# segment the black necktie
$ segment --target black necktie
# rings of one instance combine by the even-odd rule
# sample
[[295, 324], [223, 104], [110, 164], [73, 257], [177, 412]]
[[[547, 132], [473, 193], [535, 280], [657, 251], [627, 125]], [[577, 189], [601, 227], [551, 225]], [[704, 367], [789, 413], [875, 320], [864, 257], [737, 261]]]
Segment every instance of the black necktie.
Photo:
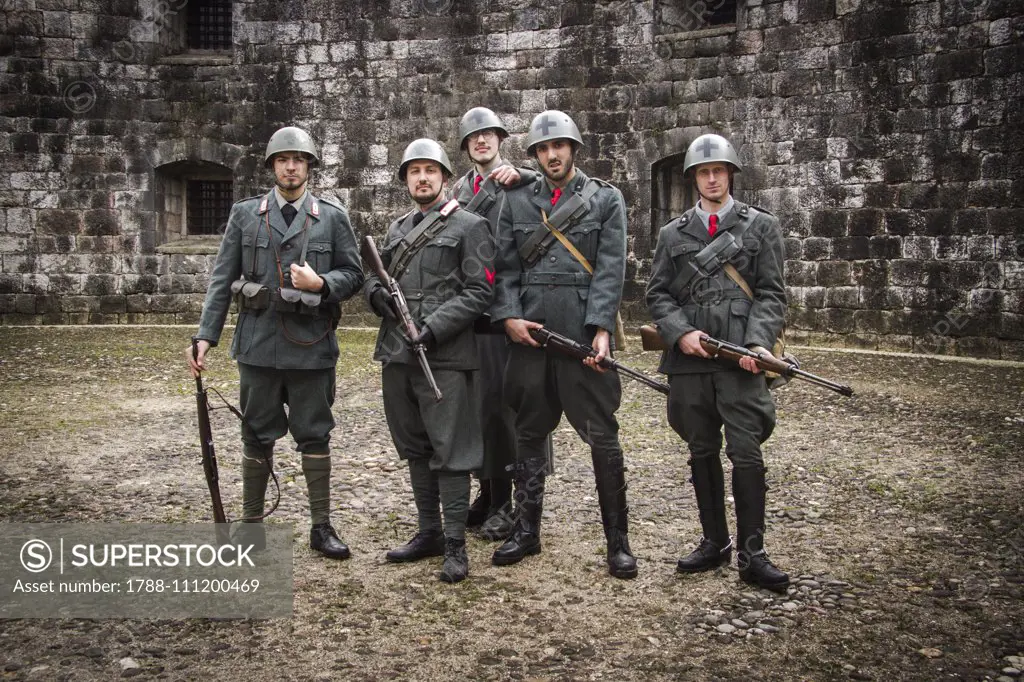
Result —
[[281, 212], [287, 225], [291, 224], [297, 213], [297, 210], [292, 204], [288, 203], [281, 208]]
[[417, 211], [417, 212], [413, 217], [413, 227], [415, 227], [425, 218], [425, 214], [421, 211]]

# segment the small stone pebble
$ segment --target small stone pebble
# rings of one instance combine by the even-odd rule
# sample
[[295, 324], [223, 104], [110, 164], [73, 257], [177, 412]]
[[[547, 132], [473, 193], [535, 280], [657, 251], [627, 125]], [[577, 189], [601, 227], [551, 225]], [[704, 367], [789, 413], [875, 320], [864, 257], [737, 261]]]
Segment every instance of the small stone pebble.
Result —
[[730, 634], [736, 631], [736, 628], [732, 625], [724, 623], [717, 626], [716, 629], [719, 632], [725, 634]]

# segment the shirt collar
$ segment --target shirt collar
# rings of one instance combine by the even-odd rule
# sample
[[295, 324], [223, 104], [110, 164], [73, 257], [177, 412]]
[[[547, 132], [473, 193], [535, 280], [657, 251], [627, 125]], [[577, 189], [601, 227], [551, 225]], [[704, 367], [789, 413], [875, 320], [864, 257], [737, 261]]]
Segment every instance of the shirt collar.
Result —
[[[729, 195], [728, 199], [719, 211], [715, 212], [720, 222], [733, 209], [735, 202], [732, 196]], [[702, 208], [700, 201], [699, 200], [695, 208], [695, 213], [701, 220], [706, 228], [709, 226], [709, 217], [711, 214]]]
[[280, 192], [279, 188], [275, 186], [274, 191], [275, 196], [279, 209], [283, 207], [287, 203], [291, 203], [297, 210], [300, 209], [304, 202], [309, 190], [305, 190], [301, 196], [294, 201], [290, 202], [287, 201]]

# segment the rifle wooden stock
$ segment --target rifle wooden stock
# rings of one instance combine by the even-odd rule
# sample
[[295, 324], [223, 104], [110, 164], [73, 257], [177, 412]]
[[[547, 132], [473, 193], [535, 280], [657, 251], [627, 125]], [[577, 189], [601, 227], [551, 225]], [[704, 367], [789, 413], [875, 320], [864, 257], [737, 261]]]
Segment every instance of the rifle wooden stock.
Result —
[[413, 340], [420, 334], [413, 320], [403, 293], [397, 281], [389, 275], [381, 259], [373, 238], [368, 235], [363, 238], [360, 249], [362, 258], [388, 291], [397, 313], [402, 331], [411, 349], [415, 354], [438, 403], [443, 397], [430, 368], [426, 355], [426, 347], [421, 343], [414, 343]]
[[[202, 456], [202, 461], [204, 472], [212, 502], [214, 523], [223, 524], [227, 522], [219, 488], [219, 475], [209, 416], [208, 396], [200, 374], [195, 380], [196, 384], [196, 396], [198, 423]], [[193, 356], [198, 361], [198, 339], [192, 338]]]
[[653, 324], [640, 326], [640, 333], [643, 351], [666, 351], [667, 347], [664, 341], [658, 332], [657, 326]]
[[[531, 337], [543, 346], [581, 360], [596, 357], [596, 351], [589, 345], [579, 343], [569, 338], [542, 327], [538, 329], [534, 328], [529, 330]], [[610, 369], [639, 381], [667, 396], [670, 391], [669, 385], [655, 380], [640, 372], [622, 364], [610, 357], [606, 357], [599, 363], [602, 368]]]
[[701, 347], [708, 353], [714, 357], [720, 357], [737, 363], [741, 358], [746, 357], [754, 359], [756, 364], [762, 371], [771, 372], [790, 378], [799, 379], [810, 382], [849, 397], [854, 393], [851, 387], [828, 380], [800, 369], [793, 365], [768, 353], [761, 353], [701, 334], [700, 341]]

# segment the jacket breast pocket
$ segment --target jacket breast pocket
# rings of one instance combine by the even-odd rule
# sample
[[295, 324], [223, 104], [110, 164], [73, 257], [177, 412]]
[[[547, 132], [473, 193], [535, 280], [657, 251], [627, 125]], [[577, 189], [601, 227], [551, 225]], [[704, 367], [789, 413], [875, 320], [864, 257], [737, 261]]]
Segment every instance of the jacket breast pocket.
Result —
[[269, 238], [264, 236], [245, 234], [242, 239], [242, 253], [243, 275], [251, 279], [257, 279], [266, 274], [269, 261]]
[[566, 233], [567, 237], [586, 259], [594, 266], [599, 246], [602, 224], [597, 219], [585, 220], [577, 224], [570, 226]]
[[694, 255], [699, 252], [702, 247], [696, 243], [684, 242], [674, 245], [669, 248], [669, 255], [677, 269], [683, 266], [687, 261], [691, 260]]
[[424, 247], [420, 260], [421, 268], [426, 272], [444, 277], [454, 271], [459, 264], [459, 240], [453, 237], [445, 236], [437, 236]]
[[333, 252], [331, 242], [309, 242], [307, 249], [307, 262], [318, 274], [331, 271]]
[[515, 223], [513, 226], [513, 236], [515, 240], [516, 249], [519, 250], [526, 244], [536, 230], [542, 228], [541, 223], [527, 223]]

